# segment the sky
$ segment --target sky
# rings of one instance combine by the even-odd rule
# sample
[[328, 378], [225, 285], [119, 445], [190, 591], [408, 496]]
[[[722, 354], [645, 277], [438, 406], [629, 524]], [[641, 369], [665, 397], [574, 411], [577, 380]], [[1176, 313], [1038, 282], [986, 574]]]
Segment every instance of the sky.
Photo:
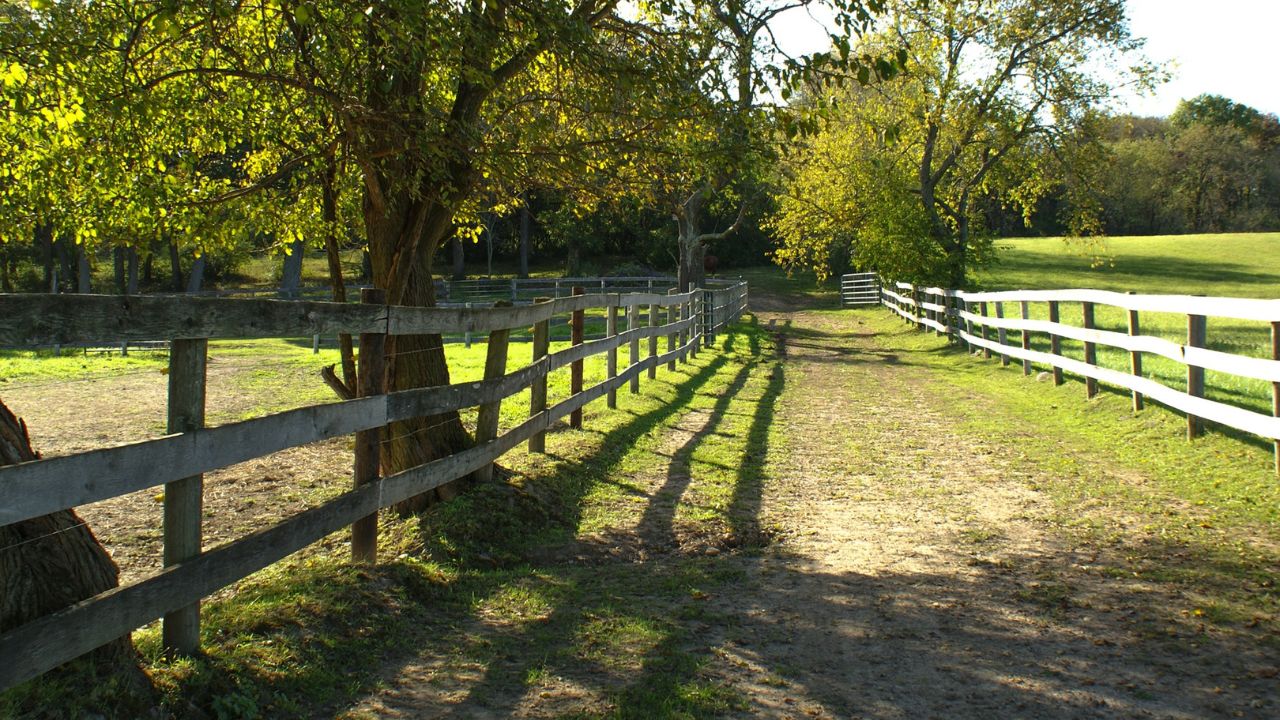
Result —
[[[1150, 59], [1164, 64], [1173, 78], [1145, 98], [1123, 91], [1116, 96], [1115, 111], [1141, 115], [1168, 116], [1180, 101], [1205, 93], [1221, 95], [1268, 113], [1280, 115], [1280, 33], [1280, 0], [1127, 0], [1131, 34], [1147, 39], [1145, 51]], [[801, 9], [784, 15], [778, 29], [779, 42], [787, 51], [799, 54], [827, 47], [821, 25], [823, 18], [814, 19]]]

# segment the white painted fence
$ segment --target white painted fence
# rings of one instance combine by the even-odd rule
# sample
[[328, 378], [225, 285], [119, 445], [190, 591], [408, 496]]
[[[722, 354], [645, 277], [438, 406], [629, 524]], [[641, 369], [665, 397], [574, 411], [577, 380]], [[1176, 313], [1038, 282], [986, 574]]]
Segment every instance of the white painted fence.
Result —
[[[1024, 373], [1030, 374], [1035, 362], [1050, 369], [1056, 384], [1061, 384], [1064, 370], [1084, 378], [1088, 398], [1096, 394], [1099, 382], [1131, 391], [1135, 411], [1143, 408], [1144, 397], [1186, 414], [1189, 439], [1200, 434], [1205, 420], [1275, 441], [1277, 473], [1280, 473], [1280, 299], [1253, 299], [1175, 295], [1139, 295], [1087, 289], [1032, 291], [970, 292], [886, 281], [880, 295], [882, 303], [907, 321], [982, 350], [986, 356], [999, 355], [1006, 366], [1011, 358], [1022, 360]], [[1270, 323], [1270, 360], [1206, 348], [1208, 316]], [[1206, 369], [1272, 383], [1272, 415], [1204, 397]], [[1140, 312], [1174, 313], [1187, 316], [1186, 343], [1141, 334]], [[1186, 390], [1174, 388], [1142, 374], [1142, 354], [1156, 355], [1183, 364], [1187, 372]], [[1094, 328], [1094, 309], [1098, 304], [1122, 309], [1128, 317], [1128, 332], [1118, 332]], [[1098, 366], [1095, 355], [1099, 344], [1129, 352], [1130, 372]], [[1061, 303], [1080, 304], [1082, 324], [1063, 324], [1059, 311]], [[1061, 356], [1061, 340], [1065, 338], [1083, 343], [1083, 360]], [[1030, 339], [1035, 332], [1049, 336], [1051, 352], [1032, 350]], [[1047, 303], [1049, 320], [1031, 320], [1029, 306], [1033, 303]], [[1019, 335], [1017, 344], [1010, 342], [1010, 332]]]

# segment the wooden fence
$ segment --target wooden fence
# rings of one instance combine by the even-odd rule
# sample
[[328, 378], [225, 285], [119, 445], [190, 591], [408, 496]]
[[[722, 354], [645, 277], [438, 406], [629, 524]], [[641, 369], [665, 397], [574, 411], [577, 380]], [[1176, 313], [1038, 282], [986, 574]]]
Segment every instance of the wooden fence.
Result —
[[842, 306], [846, 307], [870, 305], [878, 305], [880, 301], [880, 277], [875, 273], [854, 273], [841, 276], [841, 296]]
[[[1186, 414], [1188, 438], [1199, 436], [1206, 420], [1274, 441], [1277, 470], [1280, 474], [1280, 299], [1250, 299], [1177, 295], [1142, 295], [1083, 289], [1036, 291], [970, 292], [886, 282], [881, 292], [882, 302], [905, 320], [981, 350], [987, 358], [998, 355], [1006, 366], [1012, 358], [1021, 360], [1024, 374], [1031, 374], [1033, 362], [1048, 367], [1056, 384], [1062, 384], [1064, 370], [1084, 378], [1087, 397], [1095, 396], [1100, 382], [1130, 391], [1134, 410], [1140, 410], [1147, 398]], [[1241, 355], [1208, 348], [1207, 325], [1208, 316], [1270, 324], [1270, 358]], [[1270, 415], [1205, 397], [1205, 370], [1271, 382], [1272, 410]], [[1143, 334], [1140, 314], [1144, 312], [1169, 313], [1186, 316], [1186, 343]], [[1143, 374], [1143, 354], [1160, 356], [1186, 366], [1186, 390], [1173, 388]], [[1126, 333], [1097, 328], [1095, 320], [1098, 305], [1121, 309], [1127, 320]], [[1099, 366], [1096, 354], [1099, 345], [1128, 352], [1128, 372]], [[1079, 304], [1081, 325], [1063, 323], [1060, 310], [1063, 303]], [[1062, 339], [1079, 341], [1083, 349], [1081, 360], [1063, 356]], [[1049, 353], [1032, 349], [1032, 338], [1037, 333], [1049, 337]], [[1031, 304], [1045, 303], [1049, 320], [1032, 320]], [[1017, 343], [1010, 342], [1011, 333], [1017, 333]]]
[[[352, 526], [352, 552], [358, 562], [375, 558], [377, 511], [487, 467], [522, 441], [538, 452], [552, 423], [567, 416], [580, 425], [583, 405], [605, 396], [614, 408], [617, 389], [627, 384], [638, 393], [642, 373], [652, 378], [663, 363], [673, 370], [745, 310], [748, 286], [740, 284], [680, 294], [582, 294], [521, 306], [474, 309], [395, 307], [377, 303], [376, 291], [367, 291], [364, 304], [225, 298], [66, 295], [0, 295], [0, 348], [167, 338], [171, 341], [168, 379], [170, 436], [0, 468], [0, 526], [164, 484], [164, 570], [132, 584], [113, 589], [0, 635], [0, 690], [34, 677], [162, 616], [165, 647], [184, 653], [198, 649], [200, 599], [347, 526]], [[203, 428], [208, 339], [295, 337], [342, 332], [360, 336], [360, 398], [308, 407], [215, 427]], [[204, 552], [201, 546], [202, 474], [289, 448], [355, 433], [355, 489], [271, 526]], [[383, 394], [379, 369], [388, 335], [487, 332], [490, 344], [483, 381]], [[378, 473], [379, 432], [388, 423], [479, 406], [475, 447], [383, 478]], [[507, 338], [512, 329], [532, 327], [534, 338], [531, 365], [507, 373]], [[526, 388], [532, 388], [529, 419], [499, 435], [500, 401]], [[573, 370], [572, 396], [546, 407], [547, 373], [568, 366]], [[562, 351], [548, 352], [551, 317], [570, 313], [574, 330], [572, 344]], [[591, 388], [581, 388], [583, 359], [607, 352], [607, 379]], [[584, 342], [581, 330], [586, 309], [604, 308], [609, 333], [602, 339]], [[620, 370], [616, 355], [627, 346], [629, 360]], [[619, 331], [619, 312], [625, 311], [627, 329]], [[648, 338], [648, 355], [641, 357], [640, 340]], [[659, 352], [660, 337], [667, 337], [666, 352]]]

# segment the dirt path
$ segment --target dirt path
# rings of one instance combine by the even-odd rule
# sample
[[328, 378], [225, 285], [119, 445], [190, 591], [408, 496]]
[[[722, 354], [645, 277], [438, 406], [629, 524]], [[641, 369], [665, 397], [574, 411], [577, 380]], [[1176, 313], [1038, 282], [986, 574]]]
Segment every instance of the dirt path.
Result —
[[[716, 429], [722, 407], [696, 411], [667, 425], [652, 454], [658, 469], [629, 479], [648, 504], [608, 537], [583, 537], [561, 557], [632, 563], [658, 579], [683, 558], [708, 554], [733, 582], [706, 596], [696, 614], [672, 608], [684, 633], [681, 647], [705, 659], [696, 676], [741, 699], [711, 714], [750, 717], [914, 718], [1271, 717], [1280, 712], [1274, 630], [1221, 632], [1178, 610], [1193, 604], [1187, 587], [1114, 572], [1116, 556], [1138, 551], [1123, 536], [1102, 547], [1083, 543], [1054, 525], [1052, 501], [1033, 488], [1056, 472], [1025, 460], [1014, 445], [976, 441], [957, 429], [948, 402], [928, 387], [928, 371], [880, 344], [854, 313], [808, 312], [779, 296], [754, 297], [761, 323], [775, 322], [785, 344], [785, 359], [776, 365], [765, 388], [753, 384], [741, 392], [774, 393], [773, 425], [751, 514], [781, 537], [758, 552], [737, 552], [736, 545], [682, 532], [676, 508], [693, 484], [687, 450]], [[427, 657], [389, 671], [387, 686], [352, 709], [352, 717], [535, 717], [633, 715], [617, 701], [634, 674], [588, 673], [478, 692], [486, 674], [477, 663], [450, 668], [450, 662]], [[521, 666], [515, 655], [493, 661]]]
[[856, 314], [761, 313], [785, 325], [787, 386], [778, 413], [789, 446], [769, 462], [764, 518], [787, 528], [789, 539], [752, 569], [752, 592], [721, 601], [723, 609], [754, 620], [755, 633], [723, 633], [720, 671], [726, 680], [749, 691], [753, 715], [911, 718], [1000, 717], [1263, 717], [1276, 709], [1275, 657], [1246, 637], [1214, 635], [1193, 624], [1170, 625], [1165, 613], [1185, 599], [1179, 587], [1099, 573], [1099, 556], [1117, 549], [1069, 545], [1050, 524], [1051, 502], [1030, 487], [1052, 478], [1052, 471], [1020, 461], [1015, 447], [980, 444], [954, 430], [945, 403], [931, 393], [922, 371], [883, 349], [859, 325]]

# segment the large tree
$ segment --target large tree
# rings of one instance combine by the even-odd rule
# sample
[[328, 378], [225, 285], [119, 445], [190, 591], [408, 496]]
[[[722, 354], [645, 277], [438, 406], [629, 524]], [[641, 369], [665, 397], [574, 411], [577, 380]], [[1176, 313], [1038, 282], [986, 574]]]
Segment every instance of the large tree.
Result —
[[[1100, 162], [1097, 109], [1109, 99], [1115, 82], [1146, 84], [1154, 72], [1136, 53], [1142, 43], [1129, 34], [1121, 0], [896, 0], [885, 11], [886, 31], [873, 41], [907, 48], [907, 71], [899, 77], [845, 95], [836, 123], [808, 153], [799, 154], [774, 224], [783, 243], [777, 258], [786, 264], [805, 265], [830, 253], [814, 247], [842, 242], [861, 264], [963, 287], [971, 264], [988, 250], [980, 209], [992, 200], [1030, 210], [1050, 189], [1067, 188], [1076, 231], [1091, 229], [1093, 180], [1087, 170]], [[826, 216], [849, 224], [823, 235], [807, 232], [802, 219]], [[846, 173], [851, 179], [845, 186], [832, 186], [814, 173]]]
[[[610, 185], [645, 175], [640, 142], [654, 118], [626, 111], [631, 95], [655, 95], [649, 76], [668, 77], [660, 63], [676, 47], [638, 19], [617, 13], [617, 0], [467, 0], [395, 0], [370, 5], [339, 0], [214, 0], [196, 5], [159, 0], [36, 3], [28, 32], [12, 34], [0, 53], [22, 68], [23, 82], [43, 82], [58, 96], [77, 98], [86, 115], [76, 120], [73, 178], [95, 186], [81, 212], [62, 221], [90, 243], [111, 202], [128, 205], [131, 227], [151, 236], [181, 233], [195, 247], [220, 241], [216, 233], [235, 226], [277, 235], [281, 243], [333, 233], [335, 192], [358, 187], [358, 209], [376, 284], [394, 304], [433, 305], [433, 262], [440, 244], [453, 235], [473, 233], [484, 210], [505, 211], [533, 181], [579, 189], [584, 202], [609, 193]], [[454, 451], [470, 442], [455, 412], [392, 427], [384, 467], [393, 472]], [[439, 336], [399, 336], [390, 349], [388, 384], [393, 391], [450, 381]], [[232, 172], [214, 173], [211, 166], [230, 161]]]

